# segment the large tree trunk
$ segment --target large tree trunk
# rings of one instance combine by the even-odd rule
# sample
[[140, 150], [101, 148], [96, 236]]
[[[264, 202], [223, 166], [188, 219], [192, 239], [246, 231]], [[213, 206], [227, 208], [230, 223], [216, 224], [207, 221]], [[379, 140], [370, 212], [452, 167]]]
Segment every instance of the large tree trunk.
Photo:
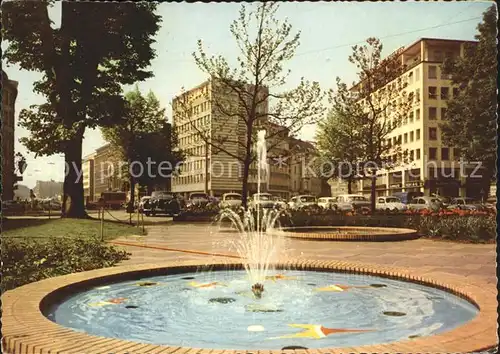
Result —
[[63, 188], [63, 196], [62, 217], [67, 218], [90, 218], [86, 212], [84, 202], [84, 197], [82, 169], [82, 145], [84, 128], [80, 130], [72, 140], [68, 144], [65, 154], [65, 176]]

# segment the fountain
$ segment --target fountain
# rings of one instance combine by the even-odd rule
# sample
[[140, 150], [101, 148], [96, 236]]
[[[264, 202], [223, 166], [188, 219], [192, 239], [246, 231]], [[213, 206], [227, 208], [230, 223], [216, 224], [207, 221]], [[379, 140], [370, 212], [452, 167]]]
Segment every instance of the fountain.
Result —
[[[437, 283], [420, 279], [415, 283], [395, 279], [392, 273], [382, 270], [370, 272], [363, 266], [341, 262], [283, 262], [284, 238], [266, 233], [275, 227], [279, 214], [277, 210], [262, 208], [257, 205], [239, 213], [230, 209], [221, 210], [220, 220], [229, 220], [238, 233], [232, 244], [244, 262], [229, 264], [223, 261], [210, 262], [211, 272], [199, 271], [200, 264], [143, 265], [99, 270], [80, 274], [76, 281], [70, 276], [62, 277], [58, 286], [49, 292], [16, 290], [19, 298], [25, 297], [32, 312], [25, 324], [47, 326], [47, 317], [61, 328], [61, 338], [67, 337], [64, 326], [75, 331], [66, 347], [89, 340], [88, 349], [93, 351], [91, 335], [115, 338], [125, 341], [121, 344], [103, 339], [99, 352], [114, 352], [115, 346], [129, 349], [135, 342], [161, 349], [165, 346], [215, 349], [256, 350], [356, 347], [359, 352], [384, 352], [386, 347], [373, 347], [381, 343], [388, 343], [399, 352], [411, 345], [426, 347], [426, 336], [433, 335], [440, 351], [448, 351], [445, 346], [458, 338], [467, 339], [469, 331], [462, 328], [469, 326], [473, 331], [472, 320], [496, 318], [496, 307], [477, 295], [475, 300], [482, 310], [465, 299], [430, 285]], [[265, 132], [260, 131], [257, 143], [258, 183], [257, 192], [261, 191], [261, 183], [268, 183], [269, 167], [266, 160]], [[49, 340], [50, 351], [58, 351], [64, 344]], [[486, 330], [496, 334], [496, 321]], [[396, 343], [409, 340], [413, 342], [398, 347]], [[465, 348], [473, 352], [477, 341]], [[78, 349], [84, 352], [85, 344], [79, 344]], [[478, 287], [476, 294], [482, 294], [482, 289]], [[468, 294], [472, 288], [470, 283], [467, 287]], [[35, 315], [41, 311], [45, 317]]]

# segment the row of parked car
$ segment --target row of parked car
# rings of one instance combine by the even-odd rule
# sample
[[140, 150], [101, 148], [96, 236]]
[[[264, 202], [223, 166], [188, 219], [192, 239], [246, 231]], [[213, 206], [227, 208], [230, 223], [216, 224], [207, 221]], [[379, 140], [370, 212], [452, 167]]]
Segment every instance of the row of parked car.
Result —
[[[324, 209], [331, 209], [341, 211], [369, 211], [371, 205], [370, 200], [363, 195], [353, 194], [344, 194], [332, 197], [322, 197], [318, 198], [312, 195], [301, 195], [293, 197], [287, 202], [283, 198], [267, 193], [256, 193], [249, 198], [248, 204], [250, 208], [275, 208], [297, 210], [307, 207], [316, 207]], [[140, 212], [146, 215], [153, 215], [164, 214], [173, 216], [179, 214], [181, 210], [196, 207], [205, 207], [209, 206], [222, 208], [227, 207], [238, 207], [242, 205], [242, 198], [240, 193], [226, 193], [220, 198], [212, 197], [200, 192], [191, 193], [187, 199], [179, 197], [172, 192], [156, 191], [152, 195], [141, 198], [138, 208]], [[483, 210], [489, 208], [495, 209], [495, 205], [480, 202], [472, 198], [462, 197], [453, 199], [434, 196], [417, 196], [410, 199], [404, 199], [394, 196], [381, 196], [376, 199], [375, 206], [377, 210], [392, 211], [418, 210], [427, 209], [431, 210], [436, 208], [443, 209]]]

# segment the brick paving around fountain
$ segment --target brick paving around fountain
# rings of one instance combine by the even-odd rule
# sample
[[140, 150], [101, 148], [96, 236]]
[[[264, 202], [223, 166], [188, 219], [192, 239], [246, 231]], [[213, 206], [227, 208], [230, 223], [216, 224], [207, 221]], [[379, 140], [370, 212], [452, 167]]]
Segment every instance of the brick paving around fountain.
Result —
[[[497, 344], [497, 321], [496, 256], [495, 245], [478, 245], [433, 241], [425, 239], [394, 242], [318, 242], [307, 240], [288, 239], [286, 249], [279, 262], [307, 269], [328, 269], [394, 277], [448, 288], [479, 305], [480, 311], [478, 316], [461, 327], [438, 335], [391, 343], [351, 348], [296, 350], [299, 354], [367, 353], [468, 352], [483, 350]], [[73, 331], [53, 323], [40, 313], [41, 300], [54, 291], [70, 284], [91, 282], [94, 286], [100, 282], [105, 282], [115, 275], [119, 278], [128, 272], [140, 273], [152, 269], [163, 269], [167, 267], [181, 267], [187, 270], [198, 265], [237, 263], [243, 260], [223, 256], [237, 256], [228, 250], [227, 241], [238, 237], [235, 233], [224, 230], [215, 231], [207, 225], [170, 224], [150, 226], [148, 236], [119, 238], [115, 243], [132, 253], [131, 259], [124, 262], [118, 267], [98, 270], [49, 279], [7, 292], [2, 296], [3, 310], [3, 352], [11, 354], [24, 353], [128, 353], [223, 354], [256, 353], [256, 351], [210, 350], [150, 345], [93, 336]], [[290, 353], [294, 350], [281, 350], [263, 351], [258, 353]]]

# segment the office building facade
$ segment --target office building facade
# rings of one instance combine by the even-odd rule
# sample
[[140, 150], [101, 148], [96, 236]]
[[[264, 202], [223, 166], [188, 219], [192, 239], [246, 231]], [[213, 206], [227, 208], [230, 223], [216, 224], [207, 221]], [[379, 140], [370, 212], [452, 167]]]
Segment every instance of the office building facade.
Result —
[[[467, 165], [460, 162], [460, 150], [445, 144], [442, 138], [440, 124], [446, 120], [447, 100], [459, 94], [458, 88], [453, 86], [449, 76], [443, 73], [442, 65], [445, 58], [463, 56], [465, 44], [472, 42], [454, 40], [422, 38], [406, 48], [399, 50], [397, 54], [404, 68], [404, 73], [384, 87], [390, 90], [400, 90], [399, 83], [405, 82], [407, 86], [403, 90], [414, 95], [413, 106], [401, 124], [392, 131], [387, 140], [388, 144], [400, 142], [402, 150], [407, 152], [408, 161], [388, 170], [379, 170], [377, 178], [377, 195], [390, 195], [396, 192], [422, 192], [426, 195], [438, 195], [454, 197], [461, 196], [478, 197], [481, 192], [481, 180], [470, 176], [476, 166], [471, 164]], [[371, 180], [361, 180], [356, 185], [357, 191], [366, 195], [370, 194]]]

